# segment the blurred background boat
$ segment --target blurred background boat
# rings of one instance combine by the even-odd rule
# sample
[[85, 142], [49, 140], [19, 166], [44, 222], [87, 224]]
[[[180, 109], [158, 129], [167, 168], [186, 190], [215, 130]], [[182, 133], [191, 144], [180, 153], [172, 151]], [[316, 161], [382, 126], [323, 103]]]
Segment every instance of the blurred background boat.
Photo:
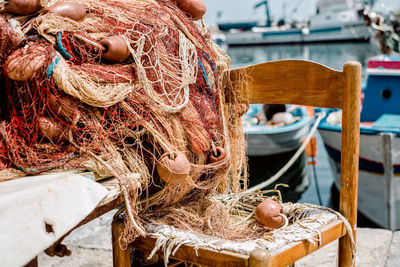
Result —
[[[268, 105], [254, 104], [249, 107], [248, 111], [243, 117], [243, 124], [244, 130], [248, 143], [247, 151], [250, 179], [249, 187], [256, 185], [266, 180], [276, 174], [294, 155], [301, 145], [303, 140], [309, 132], [311, 120], [305, 107], [300, 107], [280, 105]], [[307, 162], [307, 157], [304, 151], [298, 159], [294, 161], [290, 168], [282, 174], [276, 182], [272, 183], [265, 189], [273, 189], [275, 184], [283, 183], [289, 185], [289, 188], [280, 188], [285, 201], [290, 201], [294, 202], [299, 200], [302, 194], [307, 188], [309, 184]]]
[[[244, 45], [294, 43], [330, 42], [357, 41], [369, 41], [370, 37], [370, 32], [364, 22], [364, 10], [368, 7], [364, 3], [342, 0], [320, 0], [317, 4], [316, 13], [310, 17], [308, 21], [296, 21], [288, 24], [283, 17], [275, 22], [271, 17], [268, 1], [262, 1], [254, 5], [254, 10], [264, 6], [266, 20], [262, 22], [256, 20], [250, 21], [218, 22], [218, 29], [225, 34], [227, 44], [231, 46], [236, 45]], [[299, 1], [297, 5], [301, 5], [303, 1]]]
[[[374, 35], [379, 43], [381, 55], [369, 58], [366, 73], [366, 81], [363, 91], [363, 105], [361, 115], [359, 173], [359, 198], [358, 209], [361, 214], [380, 227], [392, 230], [400, 230], [400, 182], [398, 178], [400, 174], [400, 107], [399, 103], [400, 99], [400, 57], [389, 56], [390, 54], [400, 52], [400, 40], [399, 36], [400, 28], [400, 12], [392, 11], [385, 14], [379, 14], [372, 12], [366, 13], [366, 20], [375, 33]], [[341, 111], [327, 110], [329, 116], [320, 124], [319, 129], [329, 156], [329, 161], [335, 182], [332, 188], [333, 202], [338, 203], [337, 197], [340, 186], [340, 178], [338, 172], [340, 168], [340, 151]]]
[[[361, 213], [380, 227], [392, 230], [400, 230], [400, 109], [400, 58], [380, 56], [369, 59], [367, 73], [367, 81], [363, 93], [364, 97], [361, 115], [359, 174], [359, 199], [358, 208]], [[341, 142], [340, 138], [341, 126], [341, 111], [329, 109], [327, 118], [318, 127], [329, 156], [329, 161], [334, 178], [333, 193], [337, 195], [340, 185], [340, 160]]]

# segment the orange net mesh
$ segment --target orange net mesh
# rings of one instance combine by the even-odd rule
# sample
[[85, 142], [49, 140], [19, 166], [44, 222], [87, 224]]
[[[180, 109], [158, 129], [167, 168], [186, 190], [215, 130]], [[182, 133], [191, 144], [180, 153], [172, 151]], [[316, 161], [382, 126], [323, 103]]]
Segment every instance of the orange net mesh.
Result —
[[[80, 4], [86, 8], [88, 16], [82, 21], [76, 21], [51, 13], [42, 13], [35, 17], [28, 18], [20, 24], [20, 29], [27, 29], [22, 42], [16, 45], [4, 36], [19, 36], [3, 17], [0, 24], [7, 27], [7, 31], [1, 27], [0, 58], [6, 78], [1, 81], [5, 89], [1, 93], [6, 95], [2, 108], [10, 111], [0, 123], [0, 169], [16, 168], [30, 174], [56, 169], [90, 170], [101, 176], [114, 176], [118, 178], [127, 203], [129, 213], [126, 234], [129, 240], [141, 233], [144, 214], [157, 208], [190, 201], [219, 192], [240, 191], [246, 177], [243, 144], [243, 135], [235, 101], [226, 104], [222, 83], [222, 72], [229, 67], [229, 58], [213, 44], [207, 32], [193, 22], [170, 1], [135, 0], [130, 1], [82, 0]], [[173, 184], [161, 180], [155, 168], [162, 155], [167, 154], [172, 158], [178, 152], [184, 154], [190, 164], [190, 172], [185, 183]], [[121, 63], [114, 63], [104, 58], [105, 49], [102, 45], [102, 39], [118, 35], [129, 51], [129, 57]], [[223, 149], [227, 153], [217, 161], [209, 161], [213, 146]]]

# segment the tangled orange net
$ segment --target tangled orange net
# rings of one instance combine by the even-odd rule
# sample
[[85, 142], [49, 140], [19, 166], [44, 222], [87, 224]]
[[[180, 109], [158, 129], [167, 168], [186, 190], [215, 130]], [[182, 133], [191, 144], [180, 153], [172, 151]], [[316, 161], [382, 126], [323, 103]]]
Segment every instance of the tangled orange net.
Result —
[[[243, 77], [243, 83], [236, 87], [229, 80], [230, 59], [211, 41], [206, 29], [196, 24], [170, 0], [70, 0], [66, 2], [41, 0], [42, 8], [34, 6], [29, 8], [33, 13], [15, 15], [5, 12], [0, 13], [0, 148], [0, 182], [5, 172], [35, 174], [56, 170], [92, 171], [96, 177], [117, 177], [125, 201], [127, 214], [124, 233], [121, 239], [123, 245], [131, 242], [140, 235], [155, 234], [165, 242], [155, 246], [156, 251], [163, 244], [166, 258], [171, 244], [187, 244], [187, 235], [177, 239], [172, 234], [151, 233], [152, 226], [169, 226], [232, 240], [252, 240], [258, 244], [279, 239], [281, 244], [290, 241], [313, 240], [316, 233], [312, 218], [305, 223], [298, 223], [296, 230], [286, 226], [308, 216], [316, 207], [303, 204], [281, 205], [281, 197], [275, 197], [280, 203], [269, 199], [264, 203], [267, 193], [281, 194], [278, 190], [254, 192], [245, 192], [247, 175], [245, 153], [246, 147], [240, 119], [247, 107], [240, 98], [239, 86], [246, 86], [247, 77]], [[274, 206], [274, 226], [258, 221], [256, 207], [269, 202]], [[270, 232], [274, 227], [280, 223], [279, 230]], [[6, 11], [10, 11], [12, 6], [6, 6]]]
[[[222, 81], [223, 71], [229, 68], [229, 58], [211, 40], [206, 30], [195, 23], [170, 0], [81, 0], [71, 2], [81, 6], [87, 12], [83, 19], [72, 19], [56, 12], [40, 11], [34, 16], [11, 16], [3, 13], [0, 18], [0, 62], [4, 76], [1, 89], [2, 99], [0, 111], [0, 170], [12, 168], [21, 170], [27, 174], [35, 174], [56, 169], [90, 170], [103, 177], [114, 176], [118, 178], [127, 203], [129, 217], [126, 235], [131, 239], [144, 232], [142, 225], [146, 213], [172, 205], [185, 203], [218, 193], [238, 192], [246, 186], [246, 176], [245, 145], [241, 128], [240, 113], [233, 89], [226, 91]], [[110, 55], [114, 48], [120, 50], [118, 56]]]

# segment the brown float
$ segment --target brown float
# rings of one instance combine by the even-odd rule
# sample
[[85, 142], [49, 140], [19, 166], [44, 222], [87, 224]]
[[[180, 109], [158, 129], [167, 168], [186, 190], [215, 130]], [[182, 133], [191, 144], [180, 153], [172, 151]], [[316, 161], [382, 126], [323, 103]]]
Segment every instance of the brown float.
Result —
[[202, 18], [206, 12], [206, 7], [203, 1], [201, 0], [175, 0], [176, 3], [179, 8], [189, 14], [194, 21], [198, 20]]
[[216, 147], [216, 155], [214, 155], [214, 151], [212, 150], [210, 151], [209, 162], [210, 164], [219, 162], [223, 160], [227, 157], [227, 153], [225, 149], [221, 147]]
[[41, 8], [40, 1], [41, 0], [8, 0], [8, 4], [6, 5], [5, 6], [5, 10], [16, 15], [29, 15], [34, 13], [40, 9]]
[[130, 52], [125, 41], [122, 37], [118, 36], [111, 36], [104, 39], [100, 42], [103, 46], [105, 50], [104, 51], [102, 55], [103, 58], [113, 62], [120, 63], [124, 61], [130, 56]]
[[26, 48], [21, 48], [12, 53], [5, 61], [4, 66], [4, 70], [7, 77], [13, 80], [20, 81], [24, 81], [32, 78], [43, 66], [46, 60], [46, 55], [44, 54], [46, 51], [44, 47], [38, 46], [34, 46], [36, 47], [25, 49]]
[[43, 137], [47, 138], [49, 140], [54, 143], [57, 143], [61, 141], [67, 141], [68, 139], [66, 133], [66, 127], [61, 124], [61, 123], [47, 117], [43, 117], [39, 119], [39, 134]]
[[185, 182], [189, 176], [190, 172], [190, 164], [187, 158], [184, 154], [180, 152], [175, 152], [175, 158], [171, 159], [169, 154], [167, 153], [162, 156], [157, 164], [156, 168], [159, 175], [161, 179], [167, 183], [172, 184], [179, 184]]
[[55, 13], [63, 17], [66, 17], [76, 21], [82, 21], [86, 16], [86, 9], [81, 5], [77, 3], [71, 2], [58, 2], [45, 9], [45, 12], [54, 13]]
[[283, 225], [284, 220], [282, 216], [280, 214], [282, 213], [282, 209], [280, 204], [279, 203], [275, 201], [270, 199], [265, 199], [267, 200], [262, 201], [257, 207], [255, 211], [256, 220], [263, 225], [269, 228], [273, 228], [274, 229], [278, 228]]

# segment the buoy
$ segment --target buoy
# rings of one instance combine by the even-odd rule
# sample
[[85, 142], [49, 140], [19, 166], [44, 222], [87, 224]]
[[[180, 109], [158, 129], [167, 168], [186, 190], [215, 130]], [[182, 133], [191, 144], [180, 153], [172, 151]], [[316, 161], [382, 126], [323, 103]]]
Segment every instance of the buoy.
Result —
[[68, 139], [66, 133], [66, 127], [60, 123], [50, 118], [46, 117], [43, 117], [39, 119], [39, 134], [43, 137], [47, 138], [49, 140], [54, 143], [57, 143], [61, 141], [67, 141]]
[[1, 59], [0, 60], [0, 65], [3, 65], [5, 59], [5, 55], [9, 55], [11, 50], [12, 52], [21, 42], [22, 36], [17, 32], [15, 28], [13, 28], [5, 15], [3, 14], [4, 15], [0, 15], [0, 35], [2, 39], [5, 41], [0, 42], [0, 55], [2, 55]]
[[16, 15], [29, 15], [34, 13], [40, 9], [41, 8], [40, 1], [41, 0], [8, 0], [8, 4], [5, 5], [5, 10], [10, 13], [12, 13]]
[[76, 21], [82, 21], [86, 16], [86, 10], [84, 6], [78, 3], [70, 2], [58, 2], [45, 9], [45, 12], [54, 13], [55, 13], [63, 17], [66, 17]]
[[219, 162], [225, 159], [227, 156], [228, 155], [225, 149], [221, 147], [216, 147], [216, 155], [213, 153], [215, 153], [212, 149], [210, 152], [209, 159], [209, 163], [211, 163], [211, 164]]
[[50, 108], [57, 116], [72, 119], [79, 114], [78, 106], [78, 102], [73, 98], [69, 96], [63, 96], [57, 97], [53, 95], [49, 95], [48, 100], [48, 105]]
[[111, 36], [104, 39], [100, 42], [103, 46], [104, 47], [104, 51], [102, 55], [102, 57], [108, 60], [113, 62], [120, 63], [124, 61], [130, 56], [130, 52], [124, 39], [120, 36]]
[[207, 8], [202, 0], [174, 0], [179, 8], [190, 15], [190, 16], [194, 21], [199, 20], [203, 17], [206, 12]]
[[190, 164], [186, 156], [181, 152], [176, 152], [173, 159], [170, 158], [170, 154], [166, 153], [160, 158], [156, 166], [157, 171], [161, 179], [167, 183], [172, 184], [178, 184], [182, 183], [186, 181], [190, 173]]
[[25, 47], [19, 49], [15, 51], [9, 56], [7, 58], [4, 64], [5, 75], [10, 79], [18, 81], [24, 81], [32, 78], [40, 68], [42, 68], [45, 63], [46, 57], [46, 50], [41, 46], [37, 46], [33, 47], [29, 47], [25, 52]]
[[284, 218], [280, 215], [282, 212], [282, 208], [280, 204], [278, 202], [271, 199], [267, 199], [263, 201], [256, 207], [255, 213], [256, 219], [260, 224], [261, 224], [269, 228], [276, 229], [282, 226], [284, 222]]

